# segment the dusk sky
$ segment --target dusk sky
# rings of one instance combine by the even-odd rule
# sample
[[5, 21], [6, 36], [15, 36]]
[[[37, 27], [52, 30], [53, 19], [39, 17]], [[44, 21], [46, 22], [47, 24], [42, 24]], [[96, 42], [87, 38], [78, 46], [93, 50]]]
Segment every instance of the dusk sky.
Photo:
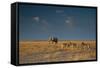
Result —
[[36, 5], [28, 5], [24, 4], [26, 5], [19, 5], [19, 39], [22, 40], [47, 40], [49, 36], [53, 36], [58, 38], [60, 40], [95, 40], [96, 38], [96, 9], [94, 8], [88, 8], [72, 7], [67, 7], [51, 6], [46, 6], [40, 5], [42, 6]]

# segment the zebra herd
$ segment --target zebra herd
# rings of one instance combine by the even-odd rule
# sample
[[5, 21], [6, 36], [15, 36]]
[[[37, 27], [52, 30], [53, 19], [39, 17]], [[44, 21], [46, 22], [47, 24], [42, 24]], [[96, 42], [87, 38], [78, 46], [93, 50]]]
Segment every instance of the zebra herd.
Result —
[[[64, 48], [72, 47], [74, 48], [78, 47], [76, 48], [90, 48], [90, 43], [82, 42], [79, 44], [75, 43], [70, 41], [71, 42], [66, 42], [62, 43], [61, 47]], [[49, 44], [58, 44], [58, 38], [56, 37], [49, 37], [49, 38], [48, 42], [49, 40]]]
[[80, 44], [72, 42], [67, 43], [69, 42], [65, 43], [62, 43], [62, 48], [70, 47], [77, 48], [88, 48], [89, 49], [90, 48], [90, 44], [89, 43], [81, 42]]

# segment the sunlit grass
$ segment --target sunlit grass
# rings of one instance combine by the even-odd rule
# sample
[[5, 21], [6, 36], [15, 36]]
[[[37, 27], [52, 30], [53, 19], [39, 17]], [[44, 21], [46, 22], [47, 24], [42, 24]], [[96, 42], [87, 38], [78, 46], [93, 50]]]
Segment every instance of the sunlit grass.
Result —
[[[77, 44], [77, 46], [73, 46], [71, 45], [68, 47], [63, 45], [63, 43], [69, 43], [70, 41], [66, 41], [66, 40], [64, 41], [60, 41], [56, 44], [52, 44], [47, 41], [21, 41], [19, 44], [19, 62], [20, 64], [27, 63], [35, 63], [44, 62], [48, 62], [63, 61], [70, 61], [85, 60], [91, 60], [96, 59], [96, 42], [91, 40], [92, 41], [71, 41], [73, 43]], [[87, 43], [89, 43], [89, 49], [86, 45], [85, 47], [82, 45], [81, 44], [82, 42]]]

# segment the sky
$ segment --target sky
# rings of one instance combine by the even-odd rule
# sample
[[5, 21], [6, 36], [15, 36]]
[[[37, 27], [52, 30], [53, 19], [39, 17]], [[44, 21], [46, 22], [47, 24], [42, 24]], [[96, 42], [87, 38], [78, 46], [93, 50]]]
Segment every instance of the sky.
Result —
[[51, 36], [56, 37], [60, 40], [95, 40], [96, 38], [96, 9], [94, 8], [89, 8], [75, 7], [71, 7], [65, 6], [67, 7], [56, 6], [52, 6], [36, 5], [30, 5], [24, 4], [26, 5], [21, 4], [20, 6], [19, 4], [19, 38], [21, 41], [26, 40], [46, 40]]

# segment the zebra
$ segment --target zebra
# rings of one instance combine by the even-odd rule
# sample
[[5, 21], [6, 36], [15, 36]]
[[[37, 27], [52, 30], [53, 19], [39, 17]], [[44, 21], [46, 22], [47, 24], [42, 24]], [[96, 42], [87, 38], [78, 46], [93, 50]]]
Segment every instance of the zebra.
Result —
[[49, 37], [49, 45], [51, 42], [51, 44], [55, 43], [56, 45], [58, 42], [58, 38], [56, 37]]

